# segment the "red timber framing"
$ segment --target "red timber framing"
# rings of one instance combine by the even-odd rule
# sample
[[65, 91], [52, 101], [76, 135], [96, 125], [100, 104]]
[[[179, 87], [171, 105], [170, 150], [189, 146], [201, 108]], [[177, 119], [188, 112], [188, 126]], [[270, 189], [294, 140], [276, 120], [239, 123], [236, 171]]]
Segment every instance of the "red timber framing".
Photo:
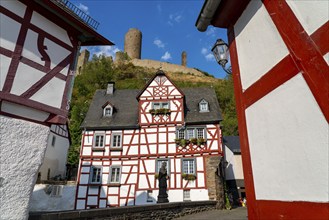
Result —
[[[153, 120], [140, 126], [138, 129], [105, 130], [88, 130], [83, 132], [80, 156], [80, 166], [78, 176], [76, 199], [75, 209], [82, 209], [142, 204], [140, 196], [152, 190], [153, 198], [157, 198], [158, 182], [156, 178], [158, 160], [167, 160], [169, 163], [169, 169], [168, 190], [176, 193], [176, 190], [181, 190], [183, 197], [183, 190], [196, 190], [207, 193], [206, 157], [218, 157], [222, 156], [222, 135], [219, 123], [211, 123], [197, 126], [204, 128], [205, 133], [206, 143], [199, 146], [191, 143], [183, 148], [177, 145], [175, 141], [177, 129], [183, 125], [182, 121], [176, 121], [177, 117], [173, 117], [169, 122], [165, 121], [158, 122]], [[170, 113], [172, 117], [175, 111], [183, 113], [183, 97], [179, 97], [171, 96], [170, 91], [177, 89], [174, 85], [158, 86], [163, 88], [158, 90], [156, 86], [148, 84], [143, 91], [147, 91], [139, 96], [139, 101], [140, 115], [145, 114], [151, 114], [147, 112], [148, 102], [159, 101], [165, 101], [176, 102], [175, 110]], [[182, 164], [184, 159], [189, 159], [194, 161], [196, 180], [186, 180], [182, 178]], [[101, 166], [103, 170], [102, 177], [107, 178], [98, 184], [91, 184], [89, 180], [92, 166]], [[121, 179], [120, 184], [116, 183], [111, 183], [110, 178], [112, 165], [121, 167]], [[104, 135], [105, 143], [104, 149], [97, 149], [93, 148], [94, 144], [95, 134], [100, 135]], [[113, 134], [118, 134], [122, 134], [122, 146], [118, 149], [113, 149], [112, 144]], [[88, 198], [93, 197], [97, 197], [97, 202], [92, 204], [88, 204]], [[99, 206], [106, 199], [106, 206]], [[149, 91], [155, 91], [155, 95]], [[160, 84], [166, 82], [161, 80]], [[144, 204], [148, 204], [145, 199]]]
[[[0, 5], [0, 13], [20, 24], [20, 28], [14, 50], [12, 51], [4, 47], [0, 47], [0, 54], [6, 57], [10, 58], [10, 62], [7, 75], [3, 83], [2, 91], [0, 91], [0, 104], [6, 102], [13, 103], [35, 109], [44, 112], [49, 113], [49, 117], [44, 121], [39, 121], [26, 117], [25, 119], [30, 121], [48, 125], [53, 123], [58, 124], [65, 124], [68, 113], [71, 84], [74, 76], [75, 62], [80, 45], [87, 45], [89, 42], [78, 42], [79, 35], [88, 33], [99, 38], [93, 43], [106, 44], [113, 44], [83, 24], [61, 9], [52, 2], [47, 0], [41, 2], [20, 0], [22, 4], [26, 5], [25, 13], [22, 17]], [[39, 91], [50, 81], [55, 78], [65, 82], [64, 90], [62, 95], [60, 107], [56, 107], [40, 102], [32, 100], [31, 97]], [[13, 94], [12, 90], [17, 72], [19, 66], [23, 64], [45, 74], [26, 90], [19, 95]], [[65, 30], [71, 45], [65, 42], [53, 34], [49, 33], [31, 22], [34, 13], [38, 13], [47, 19]], [[26, 45], [26, 40], [28, 32], [32, 32], [37, 34], [37, 49], [41, 56], [41, 61], [45, 61], [43, 65], [33, 60], [23, 56], [23, 50]], [[49, 40], [53, 43], [69, 52], [69, 54], [64, 56], [57, 62], [56, 66], [51, 67], [51, 58], [49, 55], [49, 48], [45, 44], [45, 40]], [[7, 112], [0, 110], [0, 114], [6, 115], [17, 118], [23, 117]], [[63, 72], [68, 65], [69, 72]], [[71, 23], [66, 21], [65, 19], [71, 20]], [[48, 91], [52, 93], [57, 91]], [[77, 22], [77, 26], [73, 25]], [[80, 32], [84, 29], [84, 33]], [[80, 28], [76, 28], [80, 25]]]
[[[280, 34], [290, 53], [289, 55], [284, 58], [256, 82], [243, 92], [241, 82], [237, 48], [235, 38], [233, 23], [228, 28], [228, 36], [230, 48], [231, 63], [233, 72], [234, 88], [239, 126], [239, 132], [241, 144], [241, 151], [243, 159], [243, 166], [247, 197], [248, 201], [248, 217], [251, 219], [327, 219], [329, 215], [329, 207], [328, 203], [297, 202], [290, 202], [266, 200], [256, 200], [252, 169], [245, 110], [254, 103], [296, 75], [301, 72], [316, 100], [328, 123], [329, 115], [329, 70], [328, 66], [325, 62], [323, 56], [329, 52], [329, 45], [328, 43], [329, 35], [328, 31], [329, 23], [327, 22], [317, 30], [313, 34], [309, 36], [285, 1], [278, 1], [264, 0], [263, 3]], [[237, 21], [237, 16], [233, 20]]]

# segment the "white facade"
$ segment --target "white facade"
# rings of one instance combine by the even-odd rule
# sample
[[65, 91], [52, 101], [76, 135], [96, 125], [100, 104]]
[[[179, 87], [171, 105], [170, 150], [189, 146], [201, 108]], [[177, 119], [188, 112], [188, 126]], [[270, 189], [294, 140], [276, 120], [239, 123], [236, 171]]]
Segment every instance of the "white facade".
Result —
[[70, 144], [67, 127], [66, 125], [51, 125], [51, 131], [48, 138], [46, 151], [44, 160], [39, 170], [40, 180], [47, 180], [56, 176], [60, 176], [61, 179], [64, 179], [66, 176], [66, 169], [68, 150]]

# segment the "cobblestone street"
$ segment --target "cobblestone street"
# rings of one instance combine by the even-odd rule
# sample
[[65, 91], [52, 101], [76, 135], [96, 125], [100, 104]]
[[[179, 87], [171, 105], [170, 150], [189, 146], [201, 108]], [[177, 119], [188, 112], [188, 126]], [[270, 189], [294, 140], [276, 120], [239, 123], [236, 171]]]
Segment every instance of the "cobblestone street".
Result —
[[200, 220], [204, 219], [211, 220], [246, 220], [248, 219], [247, 214], [247, 208], [243, 207], [239, 207], [231, 210], [214, 210], [202, 212], [195, 214], [191, 215], [187, 215], [180, 218], [175, 219], [177, 220]]

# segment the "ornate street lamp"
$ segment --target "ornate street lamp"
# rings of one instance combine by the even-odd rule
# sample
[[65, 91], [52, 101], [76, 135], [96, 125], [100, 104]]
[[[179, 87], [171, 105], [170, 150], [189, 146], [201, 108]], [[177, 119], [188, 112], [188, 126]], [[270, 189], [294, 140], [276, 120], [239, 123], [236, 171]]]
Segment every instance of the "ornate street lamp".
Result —
[[222, 39], [218, 39], [214, 45], [212, 49], [213, 54], [217, 62], [221, 65], [223, 69], [226, 73], [230, 74], [232, 73], [231, 68], [231, 66], [227, 67], [226, 66], [227, 62], [228, 64], [229, 54], [228, 46]]

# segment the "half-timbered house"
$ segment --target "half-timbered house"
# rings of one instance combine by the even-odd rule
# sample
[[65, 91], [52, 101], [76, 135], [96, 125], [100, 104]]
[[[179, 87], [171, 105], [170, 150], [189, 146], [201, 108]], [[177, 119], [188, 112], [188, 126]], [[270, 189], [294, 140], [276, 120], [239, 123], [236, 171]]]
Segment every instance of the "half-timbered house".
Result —
[[157, 202], [158, 190], [158, 184], [157, 177], [162, 162], [167, 163], [168, 177], [168, 198], [170, 202], [210, 200], [218, 199], [218, 195], [216, 183], [219, 163], [222, 156], [220, 123], [221, 119], [220, 108], [214, 90], [210, 88], [192, 88], [180, 89], [160, 70], [147, 84], [143, 90], [116, 90], [113, 83], [109, 83], [107, 90], [98, 90], [95, 94], [85, 119], [82, 125], [83, 129], [75, 208], [81, 209], [150, 204]]
[[29, 202], [39, 169], [43, 161], [51, 126], [55, 124], [60, 125], [66, 125], [69, 110], [76, 62], [80, 46], [105, 45], [114, 45], [110, 41], [95, 31], [99, 23], [78, 8], [68, 0], [0, 0], [0, 7], [0, 129], [1, 151], [0, 182], [1, 188], [0, 199], [1, 203], [0, 207], [1, 219], [27, 219]]

